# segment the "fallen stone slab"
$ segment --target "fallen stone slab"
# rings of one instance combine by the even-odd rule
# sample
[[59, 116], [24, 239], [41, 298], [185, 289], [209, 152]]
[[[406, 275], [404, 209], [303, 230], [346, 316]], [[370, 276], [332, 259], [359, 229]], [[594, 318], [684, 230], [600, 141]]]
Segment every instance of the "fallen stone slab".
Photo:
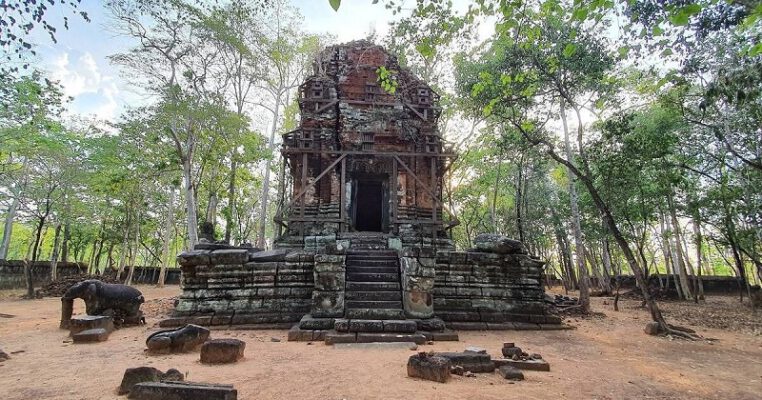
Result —
[[418, 345], [412, 342], [374, 342], [372, 343], [338, 343], [334, 345], [334, 348], [339, 349], [380, 349], [384, 350], [393, 349], [418, 350]]
[[507, 358], [511, 358], [515, 355], [517, 356], [521, 356], [523, 352], [523, 350], [519, 347], [513, 346], [515, 347], [504, 347], [501, 349], [503, 356]]
[[299, 328], [306, 330], [327, 330], [334, 329], [336, 319], [332, 318], [314, 318], [308, 314], [303, 317], [302, 318], [299, 323]]
[[172, 368], [165, 373], [158, 369], [153, 367], [141, 366], [143, 367], [130, 368], [126, 369], [121, 383], [118, 392], [119, 395], [129, 394], [134, 385], [139, 383], [146, 382], [175, 381], [184, 381], [184, 375], [176, 369]]
[[92, 315], [82, 315], [69, 319], [67, 325], [71, 335], [87, 330], [101, 328], [110, 332], [115, 329], [112, 317], [108, 316]]
[[415, 355], [410, 356], [407, 365], [407, 372], [409, 377], [419, 378], [438, 382], [445, 383], [450, 379], [451, 362], [446, 358], [433, 355], [429, 353], [422, 352]]
[[216, 250], [211, 252], [210, 257], [210, 263], [214, 265], [221, 265], [225, 264], [230, 265], [239, 264], [243, 264], [247, 262], [249, 258], [249, 253], [247, 249], [222, 249], [220, 250]]
[[81, 331], [72, 335], [73, 343], [90, 343], [103, 342], [107, 340], [111, 332], [103, 328], [95, 328]]
[[416, 334], [393, 333], [357, 333], [357, 343], [382, 342], [412, 342], [421, 345], [426, 343], [427, 339], [423, 334], [415, 333]]
[[237, 391], [232, 385], [210, 384], [206, 383], [188, 382], [168, 381], [166, 382], [147, 382], [139, 383], [133, 386], [128, 397], [129, 399], [142, 400], [237, 400]]
[[200, 355], [200, 362], [207, 364], [213, 364], [232, 363], [236, 362], [244, 357], [244, 351], [246, 346], [245, 342], [237, 339], [227, 338], [222, 339], [215, 339], [207, 341], [202, 345]]
[[195, 266], [200, 265], [205, 265], [209, 264], [210, 260], [209, 256], [210, 252], [207, 250], [191, 250], [179, 254], [176, 258], [179, 265], [187, 267]]
[[249, 257], [249, 261], [254, 262], [277, 262], [286, 260], [286, 254], [290, 251], [287, 249], [276, 249], [272, 250], [268, 250], [255, 252], [250, 252]]
[[498, 368], [498, 372], [504, 379], [517, 381], [524, 380], [524, 376], [521, 370], [509, 365], [503, 365]]
[[506, 365], [514, 367], [520, 369], [524, 370], [543, 371], [547, 372], [550, 371], [550, 367], [546, 360], [540, 359], [517, 360], [507, 359], [496, 359], [492, 362], [499, 367]]
[[437, 352], [431, 354], [448, 359], [452, 365], [461, 365], [466, 371], [470, 371], [475, 373], [492, 372], [495, 370], [495, 363], [493, 362], [488, 354], [465, 352]]
[[490, 252], [500, 254], [527, 254], [528, 252], [523, 243], [517, 240], [508, 238], [504, 236], [495, 234], [485, 234], [487, 233], [477, 235], [474, 240], [475, 248], [480, 251]]

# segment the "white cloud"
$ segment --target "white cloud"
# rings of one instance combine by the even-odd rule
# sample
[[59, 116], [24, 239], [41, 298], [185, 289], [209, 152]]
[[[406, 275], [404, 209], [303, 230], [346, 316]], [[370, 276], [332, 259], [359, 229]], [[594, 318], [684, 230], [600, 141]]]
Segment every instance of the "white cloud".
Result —
[[113, 120], [120, 108], [117, 100], [120, 96], [120, 91], [117, 85], [117, 79], [112, 76], [103, 74], [96, 60], [91, 53], [86, 51], [73, 61], [72, 52], [64, 52], [53, 58], [51, 65], [51, 74], [52, 79], [59, 81], [63, 89], [64, 95], [69, 96], [74, 99], [69, 108], [70, 114], [92, 115], [103, 120]]

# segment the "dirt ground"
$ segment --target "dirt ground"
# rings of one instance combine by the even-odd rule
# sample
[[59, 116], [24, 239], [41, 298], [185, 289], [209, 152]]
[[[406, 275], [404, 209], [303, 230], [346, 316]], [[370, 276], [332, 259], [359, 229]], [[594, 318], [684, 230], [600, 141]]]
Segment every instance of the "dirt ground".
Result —
[[[446, 384], [407, 378], [405, 364], [412, 351], [399, 349], [339, 349], [319, 343], [286, 342], [286, 331], [213, 331], [212, 338], [235, 337], [247, 342], [246, 359], [234, 365], [212, 366], [200, 364], [198, 352], [175, 355], [150, 356], [143, 353], [145, 339], [172, 303], [170, 298], [180, 293], [176, 286], [162, 289], [140, 287], [148, 300], [145, 308], [149, 325], [118, 330], [105, 343], [73, 345], [67, 337], [67, 332], [59, 329], [60, 299], [20, 300], [12, 293], [0, 294], [0, 348], [12, 355], [11, 359], [0, 363], [0, 391], [2, 399], [117, 399], [116, 389], [126, 368], [148, 365], [163, 369], [176, 368], [187, 374], [187, 380], [235, 384], [241, 399], [635, 399], [762, 399], [762, 338], [753, 330], [732, 331], [690, 324], [695, 318], [680, 318], [684, 313], [700, 315], [700, 309], [685, 311], [688, 306], [665, 304], [665, 315], [715, 341], [691, 342], [646, 336], [642, 330], [648, 319], [647, 313], [633, 300], [620, 301], [620, 312], [612, 312], [611, 299], [593, 298], [593, 309], [606, 315], [583, 319], [572, 317], [569, 321], [578, 329], [567, 331], [460, 332], [461, 342], [439, 342], [419, 347], [419, 351], [460, 351], [469, 345], [485, 347], [494, 357], [499, 355], [502, 342], [511, 340], [528, 352], [539, 352], [551, 365], [551, 372], [525, 372], [526, 381], [513, 383], [502, 379], [496, 374], [478, 374], [474, 378], [455, 376]], [[83, 305], [77, 301], [75, 312], [84, 313]], [[726, 307], [737, 307], [728, 299]]]

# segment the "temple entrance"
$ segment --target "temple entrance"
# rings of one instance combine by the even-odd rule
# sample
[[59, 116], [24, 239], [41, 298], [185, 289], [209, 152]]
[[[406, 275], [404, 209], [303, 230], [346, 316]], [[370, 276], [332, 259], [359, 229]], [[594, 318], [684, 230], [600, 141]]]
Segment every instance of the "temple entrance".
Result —
[[354, 183], [352, 210], [352, 220], [355, 231], [362, 231], [383, 232], [386, 224], [385, 199], [385, 181], [380, 178], [357, 178]]

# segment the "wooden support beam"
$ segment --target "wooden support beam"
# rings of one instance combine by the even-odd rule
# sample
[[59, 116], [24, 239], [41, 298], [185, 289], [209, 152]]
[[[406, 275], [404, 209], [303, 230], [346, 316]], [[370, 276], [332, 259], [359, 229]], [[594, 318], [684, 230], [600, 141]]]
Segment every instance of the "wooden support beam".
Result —
[[395, 160], [400, 165], [413, 177], [416, 182], [420, 184], [427, 193], [431, 196], [435, 203], [448, 213], [451, 217], [455, 218], [453, 213], [443, 204], [439, 198], [419, 177], [397, 156], [394, 156]]
[[[313, 182], [306, 184], [306, 174], [307, 154], [305, 153], [303, 157], [302, 185], [301, 191], [293, 198], [291, 200], [286, 209], [290, 209], [296, 201], [303, 196], [307, 192], [309, 188], [313, 186], [329, 172], [340, 162], [345, 159], [346, 155], [342, 155], [338, 158], [325, 169], [317, 176]], [[302, 210], [304, 204], [302, 201]], [[303, 216], [303, 209], [302, 214]]]
[[310, 154], [321, 154], [352, 155], [358, 155], [382, 157], [393, 157], [397, 156], [414, 157], [427, 157], [450, 158], [454, 158], [458, 155], [454, 153], [417, 153], [395, 152], [391, 152], [375, 151], [371, 150], [365, 151], [338, 150], [322, 149], [321, 150], [311, 149], [285, 148], [280, 150], [282, 154], [301, 154], [305, 153]]
[[341, 165], [340, 188], [340, 218], [339, 229], [342, 233], [348, 230], [345, 222], [346, 220], [346, 160], [346, 155], [341, 155]]

